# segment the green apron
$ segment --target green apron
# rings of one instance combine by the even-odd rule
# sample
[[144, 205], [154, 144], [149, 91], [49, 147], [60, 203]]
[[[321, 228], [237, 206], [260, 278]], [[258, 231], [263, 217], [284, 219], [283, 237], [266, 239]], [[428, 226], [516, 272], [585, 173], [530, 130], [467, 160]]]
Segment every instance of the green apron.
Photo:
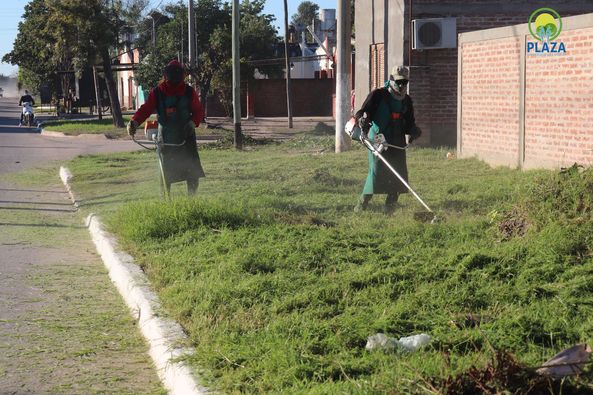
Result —
[[182, 144], [185, 140], [185, 144], [179, 147], [164, 146], [162, 152], [163, 168], [167, 182], [171, 183], [183, 181], [194, 181], [205, 176], [200, 160], [197, 147], [195, 129], [188, 126], [188, 124], [191, 120], [191, 106], [192, 94], [191, 87], [187, 87], [185, 96], [166, 96], [157, 90], [157, 100], [158, 130], [165, 144]]
[[[406, 145], [405, 133], [403, 126], [403, 116], [406, 110], [404, 105], [404, 101], [397, 100], [389, 96], [388, 99], [382, 100], [374, 116], [369, 133], [369, 137], [372, 141], [378, 133], [382, 133], [385, 137], [387, 143], [403, 147]], [[387, 168], [383, 162], [370, 151], [368, 153], [368, 175], [363, 190], [363, 194], [367, 195], [378, 194], [385, 194], [406, 193], [407, 189], [395, 175]], [[406, 161], [406, 151], [394, 148], [389, 148], [381, 154], [399, 174], [403, 179], [408, 180], [407, 166]]]

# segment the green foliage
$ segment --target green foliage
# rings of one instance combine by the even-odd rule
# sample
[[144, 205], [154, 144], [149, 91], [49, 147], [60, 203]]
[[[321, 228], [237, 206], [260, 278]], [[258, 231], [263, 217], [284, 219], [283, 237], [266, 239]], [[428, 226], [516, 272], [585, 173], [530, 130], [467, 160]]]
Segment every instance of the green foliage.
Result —
[[309, 1], [302, 1], [299, 5], [297, 9], [297, 13], [293, 15], [291, 19], [291, 23], [295, 25], [299, 25], [307, 26], [311, 25], [314, 19], [318, 19], [319, 11], [319, 7], [316, 3]]
[[[591, 220], [592, 170], [522, 172], [503, 168], [492, 169], [476, 159], [446, 161], [446, 150], [410, 149], [408, 159], [412, 184], [444, 221], [434, 226], [412, 220], [420, 205], [409, 195], [400, 197], [401, 208], [390, 218], [381, 213], [382, 197], [375, 197], [367, 213], [352, 213], [366, 174], [366, 153], [360, 148], [339, 155], [323, 154], [328, 138], [309, 135], [296, 142], [257, 147], [247, 152], [204, 150], [200, 152], [207, 177], [201, 181], [198, 199], [181, 198], [170, 203], [153, 200], [159, 194], [153, 153], [83, 157], [73, 162], [74, 187], [85, 199], [82, 209], [103, 213], [115, 233], [148, 274], [169, 311], [184, 326], [198, 352], [189, 362], [204, 369], [212, 387], [226, 393], [421, 393], [427, 382], [438, 383], [471, 367], [484, 368], [495, 356], [494, 350], [512, 351], [522, 366], [537, 366], [564, 347], [591, 341], [593, 294], [593, 224]], [[426, 331], [434, 338], [430, 346], [414, 354], [368, 353], [364, 348], [367, 337], [379, 331], [397, 337]], [[504, 238], [499, 227], [510, 212], [517, 212], [530, 223], [525, 234]], [[591, 389], [590, 376], [570, 380]], [[499, 383], [496, 391], [505, 393], [504, 384]]]
[[[103, 0], [34, 0], [25, 6], [23, 21], [19, 25], [19, 31], [11, 52], [3, 56], [3, 61], [17, 64], [25, 70], [21, 76], [21, 82], [37, 91], [42, 83], [49, 83], [54, 92], [57, 87], [50, 84], [60, 75], [62, 94], [70, 90], [71, 76], [63, 71], [73, 71], [80, 77], [81, 70], [87, 66], [96, 64], [99, 58], [103, 65], [110, 65], [110, 50], [117, 47], [117, 38], [122, 22], [117, 12], [121, 10], [121, 1], [107, 3]], [[111, 106], [114, 110], [114, 119], [117, 123], [122, 116], [118, 112], [119, 102], [116, 94], [110, 94]], [[106, 69], [105, 76], [109, 91], [115, 92], [113, 77]]]
[[[275, 19], [271, 14], [262, 14], [265, 0], [248, 1], [244, 0], [240, 6], [240, 35], [241, 77], [242, 81], [253, 79], [256, 68], [247, 63], [250, 60], [257, 60], [270, 58], [274, 57], [274, 47], [278, 42], [276, 29], [271, 25]], [[232, 108], [232, 55], [231, 51], [232, 47], [231, 27], [230, 23], [215, 30], [212, 35], [210, 41], [211, 54], [214, 61], [209, 64], [216, 69], [212, 75], [212, 83], [211, 90], [217, 92], [220, 96], [222, 103], [230, 116]], [[272, 76], [277, 76], [282, 67], [274, 65], [270, 66], [258, 67], [260, 72]], [[228, 5], [226, 9], [231, 16], [231, 9]], [[204, 66], [209, 65], [205, 62]]]
[[308, 43], [314, 41], [311, 35], [305, 27], [313, 25], [313, 20], [318, 19], [319, 15], [319, 7], [316, 3], [309, 1], [302, 1], [299, 5], [297, 9], [297, 13], [292, 16], [291, 20], [291, 24], [297, 29], [297, 34], [299, 35], [299, 39], [302, 31], [306, 31], [306, 36]]
[[543, 177], [532, 185], [524, 206], [529, 218], [540, 227], [547, 225], [552, 220], [549, 213], [555, 213], [553, 220], [567, 225], [593, 223], [593, 169], [575, 165], [554, 174], [550, 177]]
[[[232, 21], [232, 8], [220, 0], [199, 0], [195, 4], [198, 68], [194, 71], [203, 92], [219, 94], [228, 114], [231, 110], [232, 66], [232, 39], [231, 35]], [[162, 77], [162, 69], [170, 60], [178, 58], [179, 54], [187, 52], [188, 45], [187, 34], [187, 8], [183, 3], [167, 5], [162, 11], [153, 13], [156, 23], [156, 48], [152, 46], [151, 39], [152, 21], [145, 21], [140, 24], [141, 33], [137, 45], [143, 49], [143, 59], [135, 77], [142, 86], [149, 87], [155, 86]], [[274, 16], [267, 14], [263, 14], [264, 0], [242, 1], [241, 6], [240, 39], [242, 80], [252, 79], [256, 69], [246, 62], [250, 60], [272, 58], [274, 53], [274, 46], [277, 42], [276, 31], [273, 26]], [[260, 72], [274, 76], [278, 75], [280, 68], [275, 66], [260, 67]]]

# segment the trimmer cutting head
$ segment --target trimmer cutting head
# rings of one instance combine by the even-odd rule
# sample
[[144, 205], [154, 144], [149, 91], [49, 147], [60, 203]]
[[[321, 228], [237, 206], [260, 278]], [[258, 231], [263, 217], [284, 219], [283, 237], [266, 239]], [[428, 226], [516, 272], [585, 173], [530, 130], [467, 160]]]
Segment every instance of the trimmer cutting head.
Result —
[[423, 211], [419, 212], [416, 212], [412, 215], [415, 220], [420, 222], [434, 224], [440, 222], [440, 220], [436, 215], [436, 214], [430, 211]]

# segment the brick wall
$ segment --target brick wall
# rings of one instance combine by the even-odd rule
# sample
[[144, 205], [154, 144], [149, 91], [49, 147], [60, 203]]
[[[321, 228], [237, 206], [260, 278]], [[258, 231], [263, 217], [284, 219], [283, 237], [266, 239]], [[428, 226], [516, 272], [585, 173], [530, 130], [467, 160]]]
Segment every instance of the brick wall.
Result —
[[[333, 104], [332, 97], [335, 92], [335, 79], [292, 79], [292, 112], [294, 117], [307, 116], [332, 116]], [[246, 93], [249, 89], [249, 97], [253, 102], [254, 117], [287, 117], [286, 91], [286, 81], [282, 79], [263, 79], [251, 81], [242, 88], [241, 108], [243, 117], [246, 117], [247, 101]], [[217, 96], [208, 96], [207, 116], [214, 117], [224, 117], [229, 116], [220, 103]]]
[[478, 155], [493, 162], [502, 163], [518, 163], [519, 116], [520, 50], [521, 41], [516, 37], [470, 43], [462, 47], [463, 82], [461, 99], [462, 107], [461, 119], [463, 131], [463, 153], [467, 156]]
[[466, 33], [460, 36], [460, 85], [459, 134], [458, 149], [460, 156], [477, 156], [493, 164], [502, 164], [527, 168], [536, 167], [558, 167], [576, 163], [593, 165], [593, 58], [593, 14], [563, 18], [564, 29], [558, 39], [566, 45], [566, 55], [534, 55], [526, 52], [525, 42], [532, 40], [525, 24], [487, 31]]
[[567, 165], [575, 162], [593, 164], [593, 27], [561, 33], [560, 37], [567, 47], [567, 54], [563, 56], [526, 56], [525, 125], [525, 161], [528, 166], [547, 163]]
[[[292, 82], [292, 110], [293, 116], [332, 116], [332, 96], [335, 92], [335, 79], [294, 79]], [[286, 84], [284, 79], [278, 80], [269, 79], [265, 80], [257, 80], [250, 84], [250, 94], [254, 101], [254, 106], [255, 116], [262, 117], [278, 117], [287, 115], [286, 92]]]
[[[410, 94], [417, 106], [430, 111], [417, 111], [417, 120], [419, 125], [425, 132], [424, 142], [433, 145], [456, 145], [457, 91], [457, 48], [452, 49], [434, 49], [422, 51], [412, 51], [411, 61], [412, 67], [410, 87]], [[542, 6], [552, 7], [564, 16], [593, 12], [593, 1], [581, 0], [548, 0], [542, 5], [542, 1], [490, 0], [413, 0], [412, 19], [447, 17], [456, 17], [458, 33], [526, 23], [532, 11]]]

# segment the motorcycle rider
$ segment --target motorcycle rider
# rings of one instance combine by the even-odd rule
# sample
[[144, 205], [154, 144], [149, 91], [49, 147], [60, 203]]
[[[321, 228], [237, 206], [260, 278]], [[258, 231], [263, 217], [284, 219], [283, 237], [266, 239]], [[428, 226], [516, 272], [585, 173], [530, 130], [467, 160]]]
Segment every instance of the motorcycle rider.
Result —
[[[35, 105], [35, 102], [33, 98], [29, 93], [28, 90], [25, 90], [25, 94], [22, 96], [21, 97], [19, 101], [19, 106], [22, 106], [23, 104], [28, 102], [32, 104], [30, 105]], [[24, 109], [21, 113], [19, 126], [21, 126], [23, 122], [24, 114]]]

